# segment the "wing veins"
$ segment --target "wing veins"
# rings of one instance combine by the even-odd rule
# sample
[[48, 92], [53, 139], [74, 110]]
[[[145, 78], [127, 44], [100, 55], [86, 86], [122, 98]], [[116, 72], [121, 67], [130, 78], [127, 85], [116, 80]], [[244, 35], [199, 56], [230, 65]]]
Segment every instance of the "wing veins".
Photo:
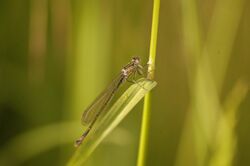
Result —
[[114, 89], [117, 85], [119, 81], [121, 78], [121, 72], [111, 83], [107, 88], [103, 91], [102, 92], [92, 103], [92, 104], [88, 106], [85, 110], [82, 115], [81, 121], [83, 125], [88, 125], [94, 118], [98, 113], [99, 112], [103, 110], [100, 110], [105, 103], [106, 103], [106, 106], [104, 106], [105, 108], [108, 104], [108, 99], [109, 101], [111, 97], [112, 98], [113, 93]]

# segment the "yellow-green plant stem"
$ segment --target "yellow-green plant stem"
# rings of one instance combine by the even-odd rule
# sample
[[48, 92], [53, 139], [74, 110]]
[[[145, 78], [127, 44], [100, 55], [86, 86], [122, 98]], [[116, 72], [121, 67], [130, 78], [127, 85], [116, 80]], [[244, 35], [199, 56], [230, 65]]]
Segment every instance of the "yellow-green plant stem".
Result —
[[[137, 166], [144, 166], [145, 164], [147, 148], [148, 136], [149, 131], [150, 113], [150, 108], [151, 94], [149, 93], [145, 96], [144, 100], [144, 104], [142, 120], [141, 129], [140, 139], [138, 155], [137, 164]], [[149, 79], [154, 79], [155, 61], [156, 54], [157, 40], [158, 26], [159, 18], [160, 0], [154, 0], [153, 8], [152, 25], [151, 33], [150, 50], [148, 65], [148, 73], [147, 78]]]
[[137, 164], [137, 166], [143, 166], [145, 165], [146, 153], [147, 149], [148, 135], [149, 130], [150, 112], [150, 104], [151, 96], [149, 92], [145, 97], [144, 100], [143, 118], [141, 128], [141, 132], [139, 148]]

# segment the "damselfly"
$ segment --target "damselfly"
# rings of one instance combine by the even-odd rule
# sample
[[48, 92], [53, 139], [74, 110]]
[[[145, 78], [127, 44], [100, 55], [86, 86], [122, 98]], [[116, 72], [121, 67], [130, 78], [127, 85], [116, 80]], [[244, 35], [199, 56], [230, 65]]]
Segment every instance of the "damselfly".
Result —
[[119, 74], [105, 90], [101, 93], [87, 109], [83, 112], [81, 121], [83, 125], [88, 125], [87, 129], [84, 132], [80, 138], [75, 142], [75, 146], [78, 147], [89, 133], [100, 115], [106, 108], [109, 103], [117, 90], [125, 81], [134, 82], [132, 83], [136, 82], [134, 80], [132, 81], [128, 79], [132, 76], [133, 78], [137, 74], [142, 75], [143, 73], [143, 68], [140, 64], [140, 58], [138, 57], [133, 57], [130, 63], [129, 63], [125, 66], [124, 66]]

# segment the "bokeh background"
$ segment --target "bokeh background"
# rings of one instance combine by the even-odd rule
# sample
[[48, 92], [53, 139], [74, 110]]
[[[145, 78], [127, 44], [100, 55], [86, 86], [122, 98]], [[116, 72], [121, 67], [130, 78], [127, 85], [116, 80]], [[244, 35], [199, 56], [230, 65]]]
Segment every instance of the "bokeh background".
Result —
[[[23, 165], [27, 166], [58, 165], [65, 165], [75, 151], [73, 146], [75, 139], [79, 137], [82, 131], [80, 120], [82, 111], [112, 79], [129, 60], [134, 55], [140, 56], [144, 64], [146, 64], [149, 51], [152, 10], [153, 0], [132, 0], [128, 1], [102, 0], [1, 0], [0, 5], [0, 156], [0, 165], [6, 166]], [[155, 80], [159, 83], [153, 91], [149, 142], [146, 165], [153, 166], [175, 165], [180, 166], [209, 166], [250, 165], [250, 111], [250, 94], [248, 90], [250, 79], [250, 2], [246, 0], [161, 0]], [[94, 166], [116, 165], [123, 166], [136, 165], [142, 110], [142, 101], [105, 140], [90, 157], [85, 165]]]

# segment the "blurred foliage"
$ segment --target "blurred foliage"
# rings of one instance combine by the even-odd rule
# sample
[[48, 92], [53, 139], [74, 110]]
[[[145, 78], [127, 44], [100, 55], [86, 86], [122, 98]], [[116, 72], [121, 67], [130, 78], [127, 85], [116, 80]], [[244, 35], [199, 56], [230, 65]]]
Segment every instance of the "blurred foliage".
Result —
[[[0, 7], [0, 138], [0, 165], [65, 165], [76, 150], [73, 146], [75, 139], [79, 137], [83, 129], [80, 122], [81, 113], [88, 105], [129, 60], [131, 56], [139, 55], [146, 64], [149, 50], [152, 8], [153, 1], [132, 0], [128, 1], [102, 0], [30, 0], [26, 1], [12, 0], [2, 0]], [[161, 2], [155, 78], [158, 84], [152, 95], [152, 110], [148, 153], [146, 164], [151, 166], [172, 165], [190, 165], [195, 166], [250, 165], [250, 132], [249, 123], [250, 96], [248, 89], [250, 78], [250, 19], [250, 2], [246, 0], [203, 0], [177, 1], [165, 0]], [[100, 145], [84, 165], [118, 165], [123, 166], [136, 165], [141, 119], [141, 102]], [[124, 85], [120, 93], [128, 86]]]

